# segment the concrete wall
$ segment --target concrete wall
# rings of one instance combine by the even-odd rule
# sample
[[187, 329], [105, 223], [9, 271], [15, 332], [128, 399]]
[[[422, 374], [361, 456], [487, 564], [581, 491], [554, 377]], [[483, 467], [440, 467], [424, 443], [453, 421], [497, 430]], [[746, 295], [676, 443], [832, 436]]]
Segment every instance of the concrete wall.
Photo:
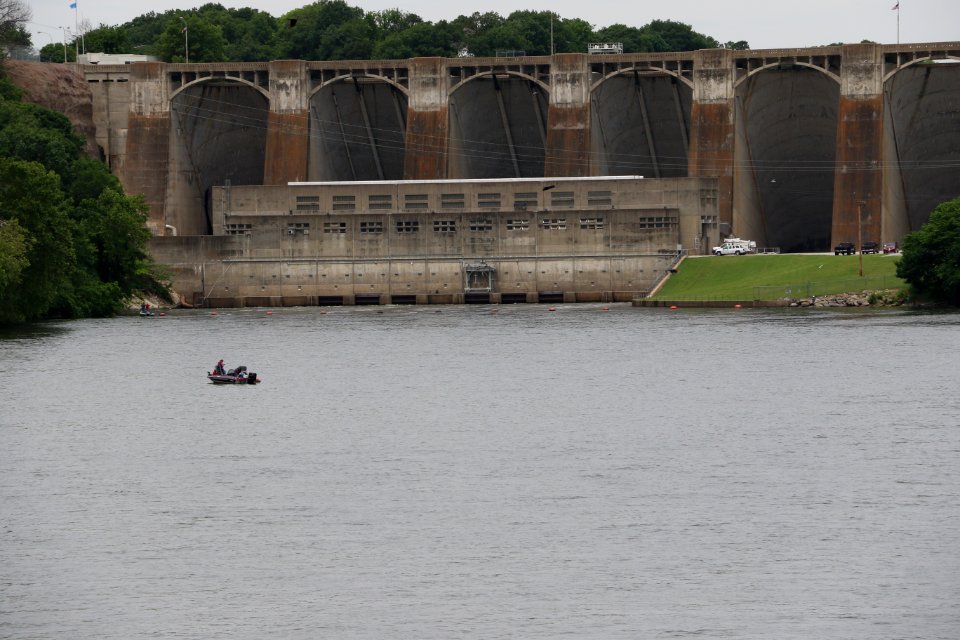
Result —
[[874, 45], [846, 45], [844, 49], [844, 72], [841, 77], [841, 84], [836, 149], [837, 168], [834, 177], [834, 188], [832, 236], [834, 243], [846, 241], [853, 242], [859, 247], [862, 242], [881, 238], [881, 221], [882, 173], [880, 165], [883, 147], [882, 137], [883, 131], [883, 61], [881, 49]]
[[695, 58], [695, 72], [688, 165], [690, 176], [716, 176], [719, 181], [719, 212], [721, 224], [728, 226], [735, 235], [740, 233], [733, 219], [733, 189], [735, 136], [734, 123], [734, 78], [733, 51], [727, 50], [696, 51]]
[[105, 72], [94, 76], [87, 74], [88, 83], [93, 97], [93, 112], [96, 128], [96, 142], [103, 151], [106, 160], [113, 173], [123, 181], [124, 160], [126, 156], [127, 135], [130, 110], [129, 73]]
[[[718, 241], [716, 179], [610, 179], [552, 180], [326, 183], [274, 186], [217, 187], [212, 190], [213, 236], [156, 238], [151, 248], [155, 259], [173, 268], [175, 290], [199, 305], [317, 304], [324, 301], [348, 304], [376, 296], [378, 302], [391, 302], [396, 295], [411, 302], [461, 302], [471, 295], [496, 300], [535, 302], [545, 296], [554, 301], [629, 299], [649, 290], [674, 262], [681, 247], [702, 254]], [[467, 285], [470, 270], [479, 266], [492, 268], [492, 289], [482, 291]]]

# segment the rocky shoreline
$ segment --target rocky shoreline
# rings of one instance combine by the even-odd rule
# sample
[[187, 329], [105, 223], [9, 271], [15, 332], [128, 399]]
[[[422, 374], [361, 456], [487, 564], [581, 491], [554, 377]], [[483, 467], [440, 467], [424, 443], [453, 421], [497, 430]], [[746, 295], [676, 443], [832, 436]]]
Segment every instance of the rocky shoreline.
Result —
[[186, 308], [178, 294], [171, 290], [169, 301], [158, 296], [142, 293], [132, 296], [126, 300], [124, 307], [124, 314], [129, 313], [134, 314], [139, 313], [142, 304], [148, 304], [151, 311], [164, 311], [177, 308]]
[[[765, 306], [813, 307], [822, 308], [857, 307], [896, 307], [912, 303], [902, 290], [893, 289], [891, 290], [867, 291], [856, 293], [834, 294], [801, 299], [770, 301]], [[132, 296], [125, 302], [124, 313], [139, 313], [142, 304], [147, 303], [151, 310], [159, 312], [180, 308], [193, 308], [189, 305], [184, 303], [179, 295], [171, 289], [169, 302], [157, 296], [141, 294]], [[659, 303], [651, 306], [666, 306], [673, 303]], [[683, 301], [683, 306], [692, 306], [689, 301]], [[721, 306], [719, 303], [704, 306]], [[637, 305], [635, 300], [635, 306], [649, 306], [647, 305]], [[722, 305], [733, 304], [728, 302]]]
[[891, 290], [867, 291], [856, 293], [848, 293], [819, 296], [797, 300], [790, 303], [790, 307], [850, 307], [883, 306], [888, 307], [901, 306], [909, 303], [909, 299], [898, 289]]

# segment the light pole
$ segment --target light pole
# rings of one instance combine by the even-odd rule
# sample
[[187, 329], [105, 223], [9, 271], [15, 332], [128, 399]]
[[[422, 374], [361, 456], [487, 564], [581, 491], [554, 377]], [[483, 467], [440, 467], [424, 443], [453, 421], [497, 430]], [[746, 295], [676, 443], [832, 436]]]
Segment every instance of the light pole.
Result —
[[52, 35], [46, 32], [42, 31], [38, 31], [35, 33], [46, 35], [51, 39], [50, 45], [54, 45], [54, 40]]
[[183, 24], [183, 31], [185, 38], [185, 63], [189, 64], [189, 55], [188, 32], [188, 27], [186, 22], [184, 18], [180, 15], [180, 19]]
[[859, 258], [859, 276], [863, 278], [863, 273], [862, 230], [862, 209], [864, 202], [863, 200], [858, 200], [857, 204], [858, 208], [858, 239], [857, 246]]
[[66, 27], [61, 27], [63, 37], [64, 57], [64, 64], [68, 63], [67, 62], [67, 57], [66, 34]]

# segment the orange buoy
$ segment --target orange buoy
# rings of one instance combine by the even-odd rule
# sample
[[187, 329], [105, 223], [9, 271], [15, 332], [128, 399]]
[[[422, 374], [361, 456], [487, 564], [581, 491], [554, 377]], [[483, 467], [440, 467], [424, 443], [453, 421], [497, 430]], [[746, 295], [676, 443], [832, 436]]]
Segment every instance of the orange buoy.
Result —
[[671, 310], [675, 310], [679, 308], [675, 305], [671, 305], [670, 308]]
[[548, 307], [548, 311], [556, 311], [556, 307], [550, 307], [549, 309]]
[[603, 307], [602, 310], [603, 311], [605, 312], [609, 311], [609, 307]]
[[266, 315], [272, 315], [273, 313], [273, 312], [268, 310], [266, 313]]
[[160, 312], [159, 315], [160, 316], [162, 317], [165, 316], [165, 312]]
[[735, 303], [734, 308], [738, 309], [742, 308], [742, 305], [740, 304], [736, 304]]

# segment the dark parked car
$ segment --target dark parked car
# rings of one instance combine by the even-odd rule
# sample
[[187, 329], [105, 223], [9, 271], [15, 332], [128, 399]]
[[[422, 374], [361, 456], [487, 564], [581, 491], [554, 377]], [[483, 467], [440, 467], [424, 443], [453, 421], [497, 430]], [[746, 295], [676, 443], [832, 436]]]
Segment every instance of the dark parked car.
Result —
[[856, 250], [854, 244], [850, 242], [840, 242], [834, 249], [835, 255], [851, 255], [855, 254]]
[[880, 252], [880, 245], [876, 242], [864, 242], [861, 248], [861, 253], [864, 254], [872, 253], [875, 254]]
[[883, 244], [882, 250], [884, 254], [894, 253], [898, 253], [898, 246], [896, 242], [887, 242]]

